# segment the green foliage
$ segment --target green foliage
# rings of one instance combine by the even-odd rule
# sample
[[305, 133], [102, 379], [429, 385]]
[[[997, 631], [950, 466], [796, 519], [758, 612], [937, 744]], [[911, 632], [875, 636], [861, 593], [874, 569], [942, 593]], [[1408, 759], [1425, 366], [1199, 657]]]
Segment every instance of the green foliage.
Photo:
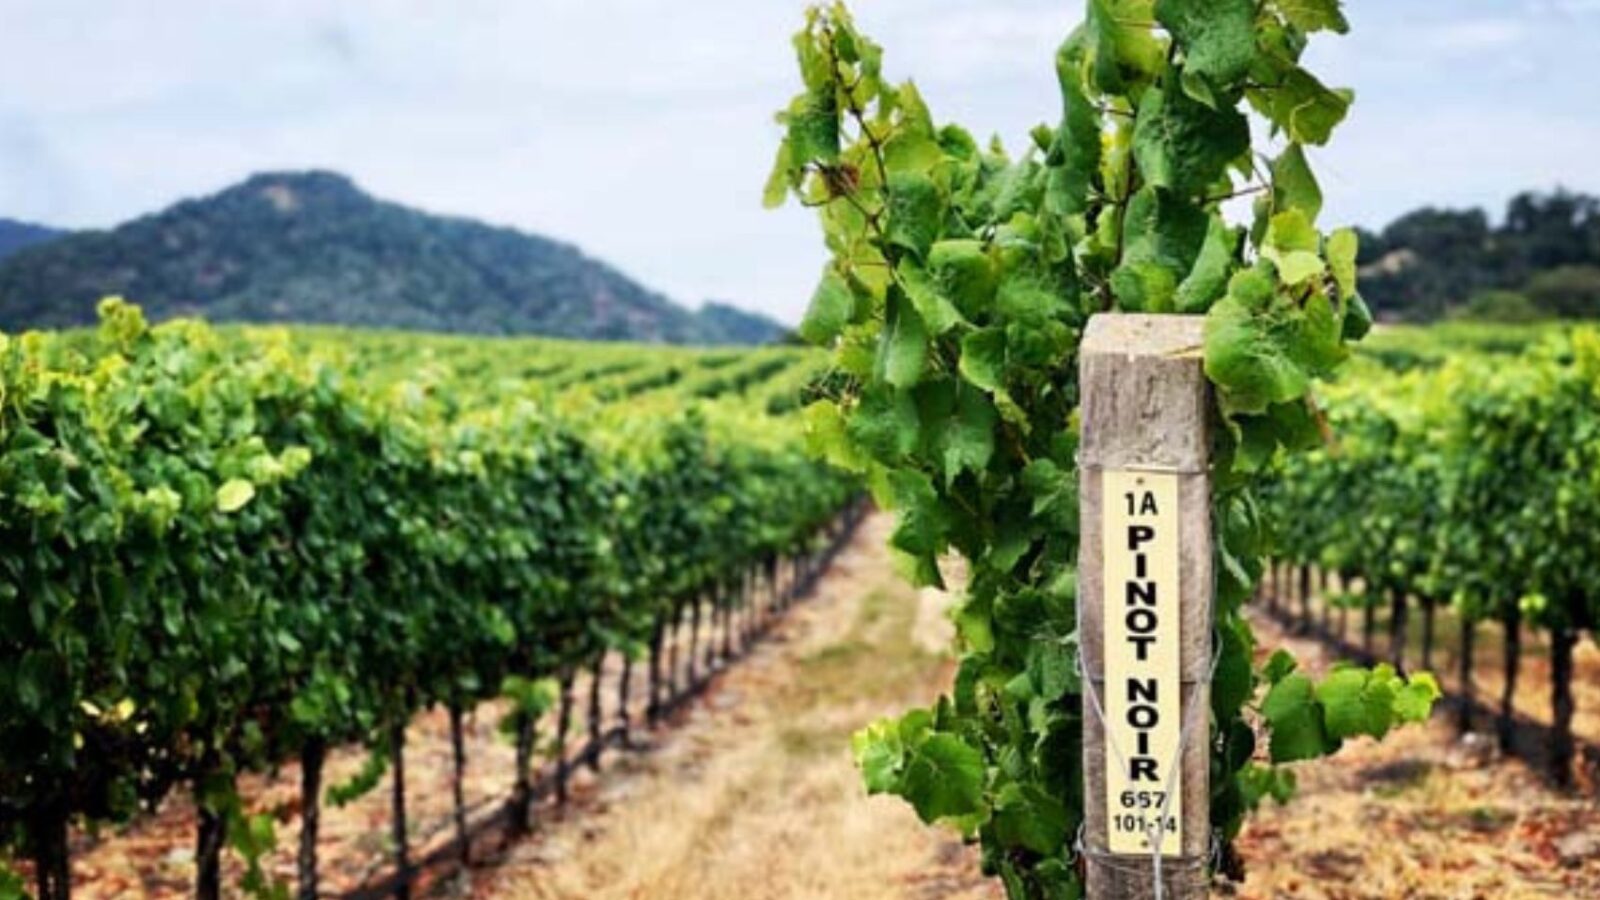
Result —
[[137, 298], [153, 320], [199, 315], [216, 322], [298, 322], [486, 334], [542, 334], [577, 338], [703, 344], [769, 344], [783, 336], [784, 327], [764, 317], [711, 302], [696, 312], [685, 309], [569, 245], [539, 236], [459, 218], [436, 216], [369, 197], [343, 176], [326, 172], [260, 174], [215, 195], [183, 203], [112, 229], [52, 235], [0, 227], [0, 258], [9, 240], [51, 240], [0, 262], [0, 326], [7, 329], [68, 327], [93, 324], [95, 303], [108, 294]]
[[1536, 321], [1546, 316], [1535, 306], [1526, 294], [1508, 290], [1488, 290], [1476, 294], [1463, 306], [1452, 312], [1452, 318], [1475, 321], [1502, 323], [1524, 323]]
[[[983, 842], [985, 866], [1015, 898], [1077, 897], [1081, 890], [1069, 840], [1082, 820], [1081, 724], [1075, 608], [1077, 532], [1077, 345], [1090, 315], [1107, 310], [1207, 314], [1204, 362], [1218, 389], [1220, 428], [1217, 473], [1219, 663], [1211, 726], [1215, 826], [1230, 841], [1263, 795], [1288, 796], [1292, 777], [1251, 765], [1255, 737], [1245, 717], [1252, 708], [1265, 721], [1275, 759], [1302, 759], [1334, 751], [1343, 737], [1375, 733], [1419, 715], [1428, 683], [1353, 669], [1320, 686], [1283, 665], [1263, 675], [1252, 670], [1253, 637], [1238, 608], [1259, 573], [1264, 534], [1252, 488], [1277, 452], [1304, 447], [1318, 433], [1309, 385], [1335, 372], [1372, 321], [1356, 290], [1356, 235], [1316, 228], [1322, 197], [1301, 145], [1325, 143], [1349, 106], [1350, 94], [1323, 86], [1299, 61], [1310, 31], [1346, 29], [1336, 0], [1201, 3], [1182, 0], [1088, 0], [1086, 22], [1063, 42], [1055, 60], [1063, 97], [1060, 124], [1036, 128], [1022, 154], [979, 145], [959, 126], [937, 124], [913, 85], [884, 79], [881, 50], [858, 31], [842, 4], [811, 9], [795, 41], [805, 90], [778, 116], [788, 126], [766, 199], [777, 201], [782, 188], [818, 211], [831, 258], [801, 333], [833, 348], [839, 380], [806, 411], [817, 449], [864, 472], [877, 498], [900, 514], [891, 544], [918, 583], [940, 584], [939, 557], [953, 549], [969, 561], [966, 598], [955, 614], [961, 659], [954, 689], [933, 708], [877, 723], [855, 736], [854, 749], [870, 790], [902, 795], [924, 819], [946, 821]], [[1264, 167], [1256, 165], [1246, 111], [1253, 109], [1288, 146]], [[1229, 226], [1220, 206], [1240, 192], [1258, 195], [1251, 228]], [[1371, 699], [1359, 723], [1342, 718], [1356, 676]]]
[[1546, 315], [1555, 317], [1593, 319], [1600, 318], [1600, 265], [1579, 265], [1562, 267], [1539, 273], [1526, 284], [1525, 292], [1532, 305]]
[[[1600, 620], [1600, 600], [1593, 592], [1600, 552], [1600, 477], [1600, 336], [1587, 327], [1568, 333], [1551, 330], [1524, 336], [1518, 349], [1503, 351], [1495, 344], [1472, 345], [1476, 332], [1454, 328], [1439, 339], [1454, 349], [1445, 361], [1407, 367], [1398, 372], [1373, 364], [1360, 365], [1322, 393], [1339, 444], [1289, 460], [1265, 493], [1279, 557], [1361, 577], [1371, 592], [1401, 591], [1440, 602], [1453, 602], [1466, 618], [1505, 618], [1515, 610], [1536, 627], [1584, 629]], [[1427, 359], [1423, 336], [1405, 334], [1415, 358]]]
[[[383, 745], [389, 729], [434, 703], [465, 707], [503, 693], [527, 713], [550, 704], [547, 678], [612, 649], [633, 650], [683, 597], [727, 592], [753, 568], [807, 549], [856, 488], [851, 480], [805, 456], [797, 418], [766, 413], [771, 398], [795, 395], [817, 369], [815, 351], [760, 349], [708, 368], [697, 351], [266, 329], [220, 331], [188, 319], [150, 328], [138, 308], [110, 299], [96, 331], [0, 337], [0, 658], [14, 662], [0, 668], [0, 849], [29, 854], [64, 820], [121, 821], [178, 786], [194, 783], [247, 863], [246, 887], [267, 894], [276, 889], [254, 865], [273, 838], [270, 821], [244, 815], [234, 785], [237, 773], [277, 765], [309, 743]], [[335, 803], [371, 788], [385, 770], [385, 753], [376, 750], [360, 774], [328, 791]], [[712, 379], [725, 379], [714, 400], [694, 399]], [[655, 376], [673, 368], [698, 374], [667, 384]], [[614, 389], [643, 377], [655, 386], [630, 393]]]
[[1532, 281], [1553, 277], [1552, 288], [1570, 279], [1578, 292], [1557, 291], [1574, 302], [1566, 302], [1553, 295], [1548, 303], [1535, 302], [1543, 315], [1589, 318], [1600, 316], [1600, 306], [1596, 305], [1592, 273], [1585, 279], [1582, 270], [1600, 267], [1600, 198], [1558, 189], [1549, 193], [1525, 192], [1509, 201], [1501, 224], [1491, 225], [1484, 211], [1423, 208], [1399, 217], [1381, 232], [1363, 239], [1364, 292], [1380, 313], [1413, 321], [1429, 321], [1448, 314], [1480, 293], [1502, 289], [1529, 293]]

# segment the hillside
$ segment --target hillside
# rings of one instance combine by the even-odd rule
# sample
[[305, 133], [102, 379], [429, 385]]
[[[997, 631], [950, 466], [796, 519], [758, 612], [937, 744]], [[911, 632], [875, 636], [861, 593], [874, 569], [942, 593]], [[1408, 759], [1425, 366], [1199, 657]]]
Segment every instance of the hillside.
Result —
[[10, 219], [0, 218], [0, 260], [24, 248], [64, 235], [66, 232], [44, 226]]
[[153, 319], [196, 314], [215, 321], [300, 322], [492, 334], [540, 334], [575, 338], [687, 343], [759, 343], [777, 339], [784, 331], [778, 323], [715, 304], [696, 314], [570, 245], [531, 234], [460, 218], [433, 215], [371, 197], [342, 175], [325, 172], [259, 174], [218, 194], [182, 203], [107, 231], [80, 231], [0, 262], [0, 328], [59, 327], [89, 323], [98, 299], [115, 293], [140, 303]]
[[1559, 188], [1549, 192], [1527, 191], [1512, 197], [1498, 223], [1482, 208], [1455, 209], [1428, 207], [1408, 212], [1377, 233], [1363, 233], [1360, 243], [1361, 293], [1380, 319], [1423, 322], [1451, 316], [1514, 322], [1548, 317], [1600, 319], [1600, 198]]

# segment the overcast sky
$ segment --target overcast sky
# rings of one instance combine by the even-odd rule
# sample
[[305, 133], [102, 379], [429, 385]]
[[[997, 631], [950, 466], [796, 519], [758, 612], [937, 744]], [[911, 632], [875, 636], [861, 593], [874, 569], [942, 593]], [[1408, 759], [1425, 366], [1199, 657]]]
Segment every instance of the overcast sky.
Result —
[[[823, 256], [813, 221], [803, 209], [763, 212], [758, 197], [779, 132], [770, 115], [797, 87], [787, 38], [800, 20], [801, 0], [249, 0], [0, 0], [0, 215], [74, 227], [107, 226], [267, 169], [331, 168], [346, 172], [374, 194], [438, 211], [469, 215], [569, 240], [685, 304], [718, 297], [792, 321], [802, 312]], [[1496, 213], [1517, 189], [1563, 184], [1600, 193], [1600, 0], [1355, 0], [1347, 6], [1354, 34], [1317, 40], [1309, 62], [1326, 80], [1358, 90], [1352, 118], [1315, 160], [1324, 176], [1328, 219], [1377, 226], [1418, 204], [1481, 205]], [[859, 0], [857, 18], [885, 47], [888, 73], [917, 80], [937, 117], [1019, 145], [1031, 125], [1056, 117], [1053, 48], [1081, 15], [1082, 0]]]

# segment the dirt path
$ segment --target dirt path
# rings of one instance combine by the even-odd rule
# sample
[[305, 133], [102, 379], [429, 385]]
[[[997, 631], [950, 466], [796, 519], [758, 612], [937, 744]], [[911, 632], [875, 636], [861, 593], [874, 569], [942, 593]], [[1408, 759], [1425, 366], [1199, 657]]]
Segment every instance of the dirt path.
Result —
[[571, 813], [510, 850], [499, 866], [474, 872], [475, 897], [602, 900], [628, 898], [739, 900], [920, 898], [946, 900], [1000, 897], [996, 888], [977, 875], [975, 854], [947, 832], [923, 826], [905, 804], [891, 797], [866, 798], [847, 748], [851, 732], [877, 717], [929, 701], [947, 681], [951, 670], [942, 653], [949, 638], [942, 593], [914, 591], [894, 574], [884, 547], [890, 520], [881, 514], [869, 519], [806, 603], [792, 612], [768, 642], [735, 668], [649, 753], [623, 757], [594, 782], [579, 786], [581, 798]]

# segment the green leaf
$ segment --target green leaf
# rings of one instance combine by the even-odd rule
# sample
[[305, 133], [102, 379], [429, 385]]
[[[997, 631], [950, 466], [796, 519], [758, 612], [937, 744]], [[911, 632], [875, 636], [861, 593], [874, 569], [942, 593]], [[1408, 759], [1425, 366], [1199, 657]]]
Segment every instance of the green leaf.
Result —
[[1364, 735], [1382, 738], [1391, 727], [1391, 707], [1394, 701], [1393, 687], [1382, 679], [1373, 677], [1373, 673], [1358, 668], [1348, 668], [1330, 672], [1316, 688], [1316, 697], [1325, 709], [1325, 723], [1329, 733], [1338, 739]]
[[1357, 293], [1357, 260], [1359, 245], [1359, 237], [1353, 228], [1342, 228], [1329, 235], [1326, 244], [1326, 253], [1328, 264], [1339, 290], [1341, 298], [1347, 300]]
[[982, 241], [966, 239], [940, 240], [933, 244], [928, 255], [928, 265], [942, 296], [949, 298], [965, 317], [971, 319], [978, 317], [992, 305], [997, 285], [996, 266]]
[[1254, 92], [1250, 96], [1266, 98], [1256, 102], [1257, 107], [1294, 142], [1319, 146], [1327, 143], [1335, 127], [1344, 120], [1353, 99], [1353, 93], [1347, 90], [1330, 90], [1302, 68], [1292, 67], [1286, 71], [1279, 85]]
[[1342, 34], [1348, 32], [1349, 25], [1341, 10], [1340, 0], [1276, 0], [1276, 5], [1290, 23], [1303, 32], [1310, 33], [1326, 29]]
[[1238, 619], [1218, 623], [1218, 633], [1222, 644], [1214, 674], [1211, 694], [1213, 711], [1219, 720], [1227, 720], [1236, 715], [1252, 695], [1255, 685], [1250, 663], [1253, 641], [1248, 625]]
[[1066, 808], [1060, 800], [1033, 784], [1010, 783], [1000, 790], [996, 798], [994, 813], [994, 827], [1003, 842], [1009, 846], [1020, 846], [1046, 856], [1056, 853], [1067, 843], [1070, 818]]
[[891, 317], [883, 332], [880, 353], [882, 357], [884, 379], [890, 384], [900, 388], [912, 387], [921, 379], [928, 355], [928, 334], [920, 317], [909, 302], [891, 304]]
[[1342, 321], [1334, 312], [1331, 301], [1322, 292], [1317, 292], [1306, 301], [1299, 323], [1298, 335], [1290, 345], [1290, 351], [1301, 366], [1318, 375], [1329, 372], [1348, 357], [1349, 351], [1342, 338]]
[[1191, 71], [1220, 83], [1232, 82], [1247, 71], [1255, 55], [1255, 0], [1158, 0], [1155, 7], [1155, 16], [1176, 39], [1185, 54], [1185, 72]]
[[1271, 687], [1263, 702], [1261, 712], [1271, 731], [1269, 750], [1271, 762], [1280, 763], [1315, 758], [1329, 754], [1338, 748], [1339, 742], [1327, 733], [1311, 680], [1303, 674], [1295, 673], [1286, 676]]
[[1173, 270], [1152, 261], [1129, 261], [1112, 273], [1111, 284], [1119, 310], [1131, 312], [1172, 313], [1177, 285]]
[[914, 573], [918, 585], [944, 586], [937, 565], [937, 558], [946, 548], [949, 523], [940, 503], [939, 497], [928, 477], [914, 470], [898, 469], [890, 472], [888, 478], [892, 502], [897, 514], [897, 524], [889, 542], [893, 548], [908, 555], [916, 565]]
[[886, 719], [874, 722], [852, 735], [851, 744], [857, 766], [861, 769], [869, 794], [899, 792], [905, 761], [905, 749], [898, 722]]
[[920, 425], [914, 400], [910, 392], [897, 390], [888, 384], [878, 383], [869, 386], [863, 393], [859, 406], [847, 419], [846, 432], [854, 443], [866, 449], [881, 461], [892, 462], [903, 458], [915, 450], [920, 436]]
[[786, 138], [780, 142], [773, 166], [764, 187], [763, 196], [763, 206], [768, 209], [774, 209], [783, 205], [792, 183], [791, 174], [793, 167], [790, 141]]
[[787, 141], [790, 148], [791, 166], [799, 166], [814, 161], [832, 164], [838, 160], [840, 153], [839, 112], [834, 90], [830, 84], [809, 91], [796, 98], [787, 115], [788, 126]]
[[1123, 308], [1151, 312], [1170, 312], [1178, 282], [1192, 271], [1209, 229], [1211, 217], [1195, 204], [1165, 189], [1149, 185], [1132, 196], [1124, 217], [1123, 236], [1124, 251], [1122, 264], [1112, 277], [1113, 289]]
[[901, 258], [896, 270], [900, 284], [917, 313], [932, 335], [941, 335], [966, 321], [958, 310], [942, 292], [934, 280], [920, 264], [910, 257]]
[[808, 404], [801, 413], [805, 428], [807, 448], [812, 454], [845, 471], [860, 472], [866, 469], [866, 461], [847, 434], [845, 418], [835, 403], [823, 400]]
[[1295, 338], [1292, 325], [1285, 326], [1279, 313], [1255, 313], [1233, 293], [1230, 284], [1230, 294], [1212, 307], [1205, 322], [1205, 370], [1207, 375], [1223, 392], [1228, 409], [1246, 413], [1261, 413], [1271, 404], [1302, 397], [1310, 385], [1310, 375], [1291, 358], [1286, 345]]
[[1299, 210], [1309, 222], [1314, 222], [1323, 205], [1323, 194], [1306, 160], [1301, 144], [1291, 144], [1274, 162], [1272, 168], [1272, 193], [1274, 210]]
[[963, 377], [974, 385], [989, 391], [996, 391], [1004, 389], [1005, 353], [1005, 337], [1002, 329], [991, 328], [972, 332], [962, 340], [959, 370]]
[[1153, 0], [1089, 0], [1085, 27], [1086, 49], [1095, 87], [1103, 93], [1119, 94], [1153, 79], [1164, 63], [1164, 49], [1147, 26], [1154, 18]]
[[1275, 684], [1296, 670], [1299, 665], [1292, 655], [1281, 647], [1273, 652], [1267, 663], [1263, 668], [1263, 678], [1270, 684]]
[[944, 150], [938, 142], [927, 134], [900, 131], [895, 133], [884, 145], [883, 156], [886, 170], [892, 176], [898, 173], [909, 173], [931, 176], [934, 170], [944, 159]]
[[943, 206], [938, 188], [928, 176], [915, 172], [898, 172], [889, 174], [886, 234], [888, 241], [924, 258], [940, 232]]
[[1203, 313], [1220, 297], [1225, 294], [1229, 277], [1236, 260], [1240, 237], [1239, 230], [1228, 226], [1219, 214], [1211, 214], [1205, 239], [1190, 271], [1177, 288], [1174, 304], [1175, 311], [1184, 314]]
[[1025, 326], [1030, 333], [1035, 333], [1067, 312], [1068, 305], [1059, 288], [1042, 276], [1028, 269], [1008, 268], [996, 293], [994, 311], [1008, 323]]
[[800, 337], [813, 344], [826, 344], [838, 336], [854, 316], [855, 301], [853, 293], [844, 279], [833, 266], [828, 265], [812, 296], [810, 304], [799, 328]]
[[903, 784], [905, 796], [923, 820], [930, 823], [943, 819], [977, 815], [984, 810], [983, 791], [985, 780], [985, 765], [982, 753], [954, 735], [935, 732], [911, 750], [907, 760]]
[[1135, 161], [1146, 183], [1187, 195], [1203, 191], [1218, 183], [1230, 163], [1248, 153], [1250, 141], [1247, 119], [1230, 105], [1215, 110], [1194, 100], [1173, 84], [1164, 89], [1155, 86], [1146, 91], [1139, 105], [1134, 134], [1133, 153]]
[[1323, 273], [1326, 267], [1318, 252], [1321, 237], [1301, 209], [1290, 209], [1272, 216], [1260, 255], [1274, 263], [1284, 284], [1294, 286]]
[[981, 392], [968, 388], [959, 392], [956, 415], [943, 432], [943, 465], [946, 484], [951, 484], [962, 471], [980, 472], [988, 466], [994, 450], [994, 431], [999, 419], [990, 399]]
[[1078, 492], [1076, 475], [1063, 469], [1050, 459], [1037, 459], [1027, 464], [1022, 473], [1022, 482], [1026, 493], [1032, 500], [1031, 512], [1033, 516], [1052, 520], [1059, 525], [1065, 524], [1066, 520], [1075, 518], [1077, 514]]
[[1342, 335], [1348, 341], [1357, 341], [1364, 337], [1371, 329], [1374, 320], [1362, 296], [1358, 293], [1350, 295], [1342, 323]]
[[1097, 109], [1086, 93], [1082, 74], [1084, 53], [1082, 38], [1076, 34], [1063, 43], [1057, 54], [1056, 69], [1063, 100], [1062, 120], [1057, 132], [1055, 143], [1047, 160], [1050, 170], [1047, 179], [1047, 202], [1051, 211], [1060, 216], [1079, 215], [1087, 211], [1091, 184], [1100, 164], [1101, 144], [1101, 125]]
[[227, 481], [216, 491], [216, 507], [219, 512], [227, 514], [240, 510], [256, 496], [255, 486], [251, 482], [236, 478]]
[[1422, 672], [1410, 676], [1405, 685], [1396, 692], [1394, 700], [1393, 710], [1400, 723], [1420, 723], [1426, 721], [1432, 713], [1434, 704], [1443, 694], [1432, 673]]

